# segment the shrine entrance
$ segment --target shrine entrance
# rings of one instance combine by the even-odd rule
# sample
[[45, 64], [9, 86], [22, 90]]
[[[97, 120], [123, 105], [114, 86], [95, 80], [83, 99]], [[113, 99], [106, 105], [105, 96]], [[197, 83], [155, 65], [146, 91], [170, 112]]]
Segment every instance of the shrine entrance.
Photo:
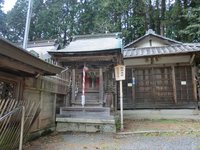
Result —
[[[87, 72], [86, 70], [85, 77], [85, 100], [86, 104], [95, 105], [96, 103], [96, 105], [100, 104], [100, 73], [99, 69], [93, 69], [89, 68]], [[75, 90], [75, 104], [79, 104], [81, 103], [81, 99], [83, 87], [83, 70], [81, 69], [76, 69], [75, 72], [76, 75], [75, 78], [76, 85]]]

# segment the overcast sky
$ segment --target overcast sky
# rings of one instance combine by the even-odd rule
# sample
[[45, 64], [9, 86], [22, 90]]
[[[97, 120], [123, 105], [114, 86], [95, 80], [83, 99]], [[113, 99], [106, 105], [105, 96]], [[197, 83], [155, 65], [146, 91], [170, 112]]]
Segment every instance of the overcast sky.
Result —
[[15, 4], [16, 0], [4, 0], [4, 3], [3, 10], [5, 13], [13, 8], [14, 4]]

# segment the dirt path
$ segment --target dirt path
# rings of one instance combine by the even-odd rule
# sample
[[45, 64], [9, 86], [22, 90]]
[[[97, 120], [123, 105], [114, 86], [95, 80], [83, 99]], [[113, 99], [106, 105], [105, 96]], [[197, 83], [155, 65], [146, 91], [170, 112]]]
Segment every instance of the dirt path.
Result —
[[87, 150], [85, 149], [92, 150], [98, 149], [105, 150], [193, 150], [200, 149], [200, 137], [194, 135], [164, 136], [156, 136], [134, 135], [124, 135], [102, 134], [92, 134], [78, 133], [80, 134], [74, 133], [65, 133], [67, 134], [48, 135], [50, 136], [43, 137], [35, 141], [33, 141], [25, 145], [23, 149], [26, 150]]
[[125, 132], [145, 131], [149, 131], [153, 130], [156, 131], [160, 131], [171, 130], [177, 132], [170, 133], [172, 132], [160, 133], [154, 133], [148, 132], [150, 133], [136, 134], [125, 134], [121, 133], [115, 134], [103, 134], [97, 133], [93, 134], [83, 133], [68, 133], [62, 134], [54, 133], [50, 135], [40, 138], [34, 141], [28, 143], [24, 145], [23, 150], [88, 150], [93, 150], [97, 149], [106, 150], [193, 150], [200, 149], [200, 132], [195, 132], [200, 129], [200, 122], [190, 121], [165, 120], [125, 120]]

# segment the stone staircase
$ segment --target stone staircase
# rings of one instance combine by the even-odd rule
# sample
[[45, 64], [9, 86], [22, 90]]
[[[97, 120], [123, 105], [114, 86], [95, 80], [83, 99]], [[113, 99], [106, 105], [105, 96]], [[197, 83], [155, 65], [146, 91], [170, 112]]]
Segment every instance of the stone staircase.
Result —
[[79, 132], [116, 132], [115, 121], [114, 117], [110, 114], [110, 109], [109, 107], [91, 106], [83, 107], [75, 106], [73, 107], [61, 107], [60, 110], [60, 114], [56, 116], [57, 127], [57, 131], [60, 132], [64, 132], [68, 131]]
[[[102, 104], [103, 103], [99, 101], [99, 93], [97, 92], [87, 92], [85, 95], [85, 106], [89, 106], [88, 107], [92, 106], [96, 107], [94, 106], [101, 106]], [[81, 106], [81, 99], [82, 93], [79, 92], [76, 97], [75, 103], [74, 101], [72, 104], [72, 106]]]

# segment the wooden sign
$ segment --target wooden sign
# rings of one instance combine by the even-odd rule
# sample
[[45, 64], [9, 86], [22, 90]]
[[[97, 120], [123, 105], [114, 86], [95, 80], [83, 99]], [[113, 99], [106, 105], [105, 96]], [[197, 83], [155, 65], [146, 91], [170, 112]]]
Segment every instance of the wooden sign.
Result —
[[125, 66], [123, 65], [119, 65], [115, 67], [115, 77], [117, 81], [124, 80], [125, 80]]

